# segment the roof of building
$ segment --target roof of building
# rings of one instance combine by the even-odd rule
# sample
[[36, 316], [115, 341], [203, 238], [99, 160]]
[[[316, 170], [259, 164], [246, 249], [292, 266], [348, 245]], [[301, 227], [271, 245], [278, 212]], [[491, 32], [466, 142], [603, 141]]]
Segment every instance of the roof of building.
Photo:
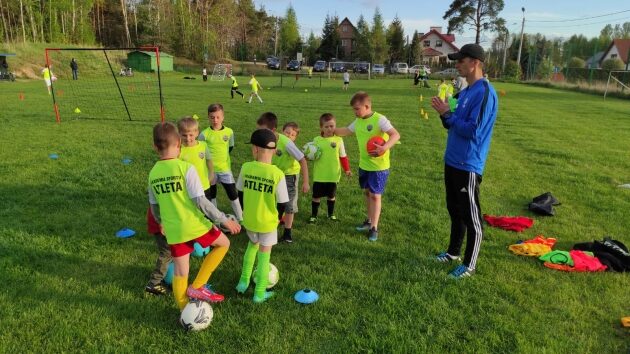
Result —
[[[133, 51], [128, 54], [135, 53], [139, 53], [153, 57], [157, 56], [156, 55], [156, 52], [150, 51], [142, 51], [136, 50], [138, 51]], [[164, 52], [160, 52], [160, 57], [173, 57], [173, 56]]]
[[628, 54], [630, 50], [630, 39], [613, 39], [613, 40], [609, 46], [604, 53], [604, 54], [600, 60], [604, 58], [609, 52], [612, 49], [613, 45], [616, 46], [617, 50], [619, 54], [619, 59], [621, 59], [625, 65], [626, 64], [628, 63]]
[[442, 56], [445, 54], [433, 48], [424, 48], [422, 51], [421, 55], [424, 56]]
[[420, 39], [420, 41], [424, 40], [426, 38], [431, 34], [434, 34], [441, 38], [444, 41], [450, 45], [454, 50], [458, 51], [460, 49], [456, 46], [455, 46], [453, 42], [455, 41], [455, 35], [453, 34], [443, 34], [439, 32], [434, 29], [431, 29], [431, 30], [423, 35]]
[[589, 68], [592, 66], [597, 67], [598, 65], [605, 53], [604, 51], [600, 51], [586, 60], [586, 67]]

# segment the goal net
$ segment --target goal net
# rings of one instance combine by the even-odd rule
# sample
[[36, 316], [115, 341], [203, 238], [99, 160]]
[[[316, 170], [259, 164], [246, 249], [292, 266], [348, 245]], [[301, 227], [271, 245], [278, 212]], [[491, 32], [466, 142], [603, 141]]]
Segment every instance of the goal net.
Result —
[[608, 93], [615, 92], [630, 92], [630, 71], [610, 71], [606, 85], [606, 88], [604, 94], [604, 100]]
[[145, 47], [141, 48], [47, 48], [45, 52], [46, 56], [46, 65], [50, 72], [50, 92], [57, 122], [69, 119], [135, 120], [154, 121], [163, 121], [165, 115], [160, 75], [160, 53], [157, 47]]
[[344, 72], [348, 71], [351, 79], [371, 79], [371, 63], [359, 61], [360, 62], [351, 62], [338, 61], [334, 62], [328, 62], [327, 73], [329, 79], [342, 80]]
[[225, 78], [227, 74], [232, 74], [232, 65], [230, 64], [215, 64], [212, 75], [211, 80], [212, 81], [223, 81]]
[[322, 75], [317, 73], [310, 74], [306, 73], [298, 73], [285, 72], [280, 74], [280, 87], [287, 87], [304, 89], [313, 88], [322, 88]]

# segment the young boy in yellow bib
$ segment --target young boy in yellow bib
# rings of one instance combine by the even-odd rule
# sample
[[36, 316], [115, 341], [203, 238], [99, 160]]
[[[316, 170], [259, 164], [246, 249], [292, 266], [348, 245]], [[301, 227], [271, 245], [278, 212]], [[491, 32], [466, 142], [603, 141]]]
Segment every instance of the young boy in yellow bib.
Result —
[[[352, 134], [356, 135], [360, 152], [359, 173], [359, 185], [364, 190], [367, 208], [367, 219], [357, 227], [357, 231], [368, 231], [368, 241], [374, 241], [378, 240], [378, 226], [381, 210], [381, 197], [385, 189], [389, 174], [390, 162], [390, 148], [400, 139], [400, 135], [390, 122], [384, 115], [372, 111], [371, 97], [365, 92], [359, 91], [353, 96], [350, 102], [356, 118], [349, 126], [335, 129], [335, 135], [342, 137]], [[376, 147], [370, 154], [367, 150], [367, 142], [376, 135], [386, 140], [385, 144]]]
[[299, 131], [296, 123], [286, 125], [287, 129], [283, 129], [283, 134], [276, 133], [278, 117], [272, 112], [266, 112], [261, 115], [257, 122], [258, 128], [266, 128], [272, 130], [277, 138], [277, 147], [271, 163], [278, 167], [285, 175], [289, 198], [289, 202], [286, 208], [284, 216], [284, 229], [281, 241], [289, 243], [293, 243], [292, 232], [292, 227], [295, 215], [298, 211], [298, 188], [300, 173], [302, 178], [302, 192], [307, 194], [310, 189], [308, 167], [305, 157], [303, 153], [289, 136], [296, 137]]
[[252, 153], [255, 160], [243, 164], [237, 181], [237, 185], [244, 209], [243, 225], [250, 240], [243, 258], [243, 267], [241, 277], [236, 288], [239, 293], [244, 293], [248, 288], [255, 261], [257, 257], [257, 266], [256, 283], [253, 300], [256, 303], [264, 302], [274, 294], [266, 290], [269, 275], [271, 250], [273, 245], [277, 244], [277, 231], [279, 208], [281, 212], [289, 200], [284, 173], [277, 167], [271, 164], [277, 145], [277, 138], [274, 132], [268, 129], [258, 129], [251, 134]]
[[217, 197], [217, 183], [221, 184], [225, 190], [229, 199], [234, 214], [239, 221], [243, 219], [242, 208], [239, 201], [234, 178], [231, 168], [231, 159], [230, 154], [234, 146], [234, 134], [233, 130], [223, 125], [224, 119], [224, 109], [221, 104], [215, 103], [208, 106], [208, 118], [211, 126], [207, 128], [199, 135], [199, 141], [205, 141], [208, 147], [214, 168], [214, 177], [211, 183], [208, 199], [217, 207], [216, 195]]
[[214, 170], [213, 163], [211, 159], [211, 154], [206, 142], [196, 140], [199, 134], [198, 121], [191, 117], [183, 117], [178, 123], [178, 131], [181, 138], [181, 143], [179, 159], [191, 163], [195, 168], [201, 181], [201, 185], [204, 191], [206, 198], [210, 199], [210, 185], [214, 178]]
[[[192, 164], [179, 159], [181, 140], [174, 124], [166, 122], [157, 124], [153, 129], [154, 148], [159, 155], [160, 159], [151, 170], [148, 177], [148, 194], [151, 211], [167, 239], [175, 267], [172, 286], [174, 298], [180, 310], [184, 308], [190, 298], [213, 302], [223, 301], [224, 296], [214, 292], [205, 285], [228, 251], [230, 244], [229, 239], [204, 216], [220, 223], [232, 233], [240, 233], [240, 226], [237, 222], [227, 219], [225, 215], [209, 202], [205, 196], [198, 173]], [[212, 250], [204, 259], [197, 275], [192, 284], [188, 287], [189, 255], [194, 249], [195, 241], [203, 247], [213, 246]]]
[[320, 116], [320, 136], [314, 137], [313, 142], [321, 152], [319, 159], [315, 160], [313, 166], [312, 210], [311, 216], [308, 223], [316, 223], [320, 204], [321, 198], [326, 197], [327, 199], [328, 219], [335, 221], [338, 220], [334, 213], [337, 185], [340, 180], [342, 167], [346, 176], [350, 177], [352, 175], [347, 157], [343, 140], [340, 136], [335, 136], [336, 120], [334, 116], [330, 113], [325, 113]]

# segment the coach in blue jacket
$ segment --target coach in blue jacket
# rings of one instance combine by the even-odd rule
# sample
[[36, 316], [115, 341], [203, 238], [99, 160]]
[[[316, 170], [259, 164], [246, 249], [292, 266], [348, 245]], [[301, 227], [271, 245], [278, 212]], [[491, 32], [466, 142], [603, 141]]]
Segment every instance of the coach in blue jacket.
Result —
[[497, 95], [493, 87], [483, 76], [483, 64], [485, 57], [483, 48], [475, 44], [466, 44], [457, 52], [448, 55], [449, 59], [456, 60], [456, 68], [461, 76], [465, 77], [469, 86], [458, 94], [456, 107], [453, 112], [448, 104], [437, 97], [432, 98], [431, 105], [440, 115], [443, 125], [448, 131], [447, 144], [445, 154], [445, 183], [447, 208], [451, 219], [450, 243], [447, 250], [437, 255], [437, 260], [441, 262], [451, 262], [459, 260], [464, 234], [468, 235], [463, 263], [454, 269], [448, 276], [455, 278], [469, 277], [474, 274], [483, 234], [482, 217], [479, 201], [479, 189], [488, 152], [498, 107]]

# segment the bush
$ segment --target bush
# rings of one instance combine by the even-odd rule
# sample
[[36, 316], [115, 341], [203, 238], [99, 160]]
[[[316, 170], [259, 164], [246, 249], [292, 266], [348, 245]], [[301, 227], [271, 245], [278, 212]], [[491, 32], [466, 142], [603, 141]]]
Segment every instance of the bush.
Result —
[[608, 59], [602, 62], [602, 69], [609, 71], [618, 70], [623, 70], [624, 68], [624, 63], [619, 59], [617, 58], [613, 58], [615, 59]]
[[552, 74], [554, 69], [553, 64], [549, 58], [545, 58], [547, 59], [543, 59], [537, 68], [537, 70], [536, 74], [539, 79], [544, 80], [549, 80]]
[[521, 76], [521, 70], [516, 61], [509, 60], [506, 64], [504, 73], [503, 77], [504, 79], [513, 80], [519, 80]]
[[586, 64], [584, 60], [578, 57], [572, 57], [569, 61], [567, 65], [567, 67], [572, 68], [585, 68]]

